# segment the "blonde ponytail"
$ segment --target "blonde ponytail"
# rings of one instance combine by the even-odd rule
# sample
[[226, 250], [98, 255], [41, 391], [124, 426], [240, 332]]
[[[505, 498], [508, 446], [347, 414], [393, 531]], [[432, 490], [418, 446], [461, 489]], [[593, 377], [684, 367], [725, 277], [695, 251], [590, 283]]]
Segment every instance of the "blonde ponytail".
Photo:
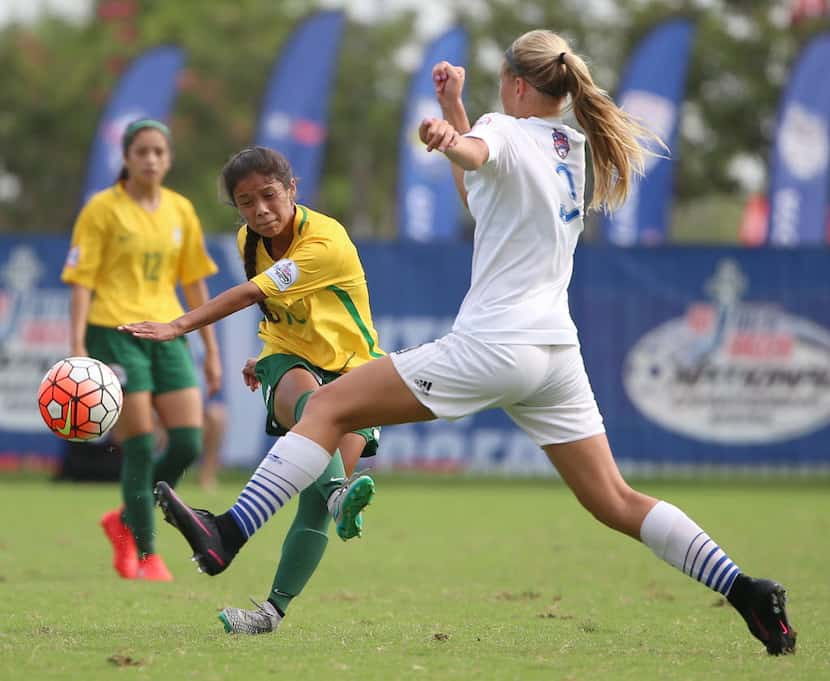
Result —
[[[569, 104], [589, 143], [594, 171], [594, 192], [591, 207], [607, 211], [619, 207], [627, 197], [635, 177], [644, 173], [646, 157], [661, 155], [651, 150], [655, 147], [667, 151], [665, 144], [654, 134], [617, 106], [605, 91], [596, 86], [586, 63], [581, 57], [573, 52], [565, 40], [551, 31], [535, 30], [524, 34], [515, 40], [506, 53], [506, 66], [543, 93], [562, 100], [567, 105], [566, 99], [570, 97]], [[643, 143], [647, 140], [652, 141], [650, 148]]]

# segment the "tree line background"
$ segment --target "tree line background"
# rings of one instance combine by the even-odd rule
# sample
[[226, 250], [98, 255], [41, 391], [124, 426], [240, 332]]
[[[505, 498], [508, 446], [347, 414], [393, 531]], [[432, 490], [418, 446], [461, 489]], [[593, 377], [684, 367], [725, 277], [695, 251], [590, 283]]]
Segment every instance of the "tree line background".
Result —
[[[196, 0], [99, 0], [93, 18], [81, 26], [46, 16], [32, 26], [8, 25], [0, 34], [0, 233], [68, 233], [78, 209], [89, 150], [100, 116], [119, 77], [132, 58], [159, 44], [174, 44], [186, 50], [187, 60], [171, 119], [176, 159], [166, 184], [192, 199], [208, 232], [228, 232], [236, 222], [232, 209], [219, 203], [216, 179], [222, 164], [233, 152], [252, 143], [266, 82], [282, 45], [299, 20], [318, 8], [316, 2], [245, 0], [203, 2]], [[641, 0], [445, 0], [470, 33], [471, 45], [465, 100], [472, 119], [497, 107], [497, 56], [518, 34], [535, 27], [552, 28], [571, 39], [576, 50], [590, 59], [597, 82], [613, 94], [627, 56], [648, 30], [662, 20], [682, 13], [697, 23], [678, 145], [672, 237], [675, 241], [735, 242], [749, 183], [740, 181], [736, 166], [766, 167], [780, 94], [800, 49], [816, 33], [830, 28], [830, 20], [817, 19], [789, 25], [786, 2]], [[399, 136], [411, 66], [400, 56], [426, 42], [414, 29], [416, 17], [412, 12], [382, 12], [379, 19], [367, 24], [350, 16], [346, 2], [347, 21], [332, 97], [320, 195], [315, 207], [340, 219], [356, 237], [394, 238], [396, 234], [396, 189]]]

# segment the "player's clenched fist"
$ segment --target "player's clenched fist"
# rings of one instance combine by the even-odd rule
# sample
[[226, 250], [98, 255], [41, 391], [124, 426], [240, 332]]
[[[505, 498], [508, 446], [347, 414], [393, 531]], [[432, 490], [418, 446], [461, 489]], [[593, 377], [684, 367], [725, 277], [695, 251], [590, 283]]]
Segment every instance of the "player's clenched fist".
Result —
[[459, 138], [459, 134], [451, 124], [445, 120], [434, 118], [425, 118], [421, 123], [419, 130], [419, 136], [422, 142], [426, 145], [427, 151], [431, 151], [435, 149], [444, 152], [456, 145]]
[[465, 71], [464, 67], [453, 65], [446, 61], [441, 61], [433, 67], [432, 75], [435, 88], [436, 95], [440, 102], [456, 98], [460, 98], [463, 88], [465, 79]]

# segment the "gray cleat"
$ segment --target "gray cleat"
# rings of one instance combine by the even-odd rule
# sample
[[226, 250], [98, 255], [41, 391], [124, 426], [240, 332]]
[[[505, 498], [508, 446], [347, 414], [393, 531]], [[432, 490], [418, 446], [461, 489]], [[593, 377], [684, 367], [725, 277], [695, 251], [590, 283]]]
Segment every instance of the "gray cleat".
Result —
[[238, 608], [226, 608], [221, 611], [218, 617], [223, 624], [226, 632], [231, 633], [256, 635], [275, 631], [283, 618], [269, 600], [259, 603], [252, 598], [252, 602], [256, 607], [255, 611]]

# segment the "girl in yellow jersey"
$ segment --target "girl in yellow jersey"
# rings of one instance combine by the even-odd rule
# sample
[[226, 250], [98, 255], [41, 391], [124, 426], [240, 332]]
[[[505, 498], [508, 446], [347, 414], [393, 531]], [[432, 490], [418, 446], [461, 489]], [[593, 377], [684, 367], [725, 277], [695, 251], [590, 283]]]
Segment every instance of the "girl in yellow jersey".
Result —
[[[222, 172], [222, 189], [247, 223], [238, 231], [238, 245], [249, 280], [169, 323], [144, 322], [120, 327], [134, 338], [169, 341], [255, 303], [260, 306], [263, 316], [258, 332], [264, 346], [258, 358], [249, 360], [241, 373], [250, 390], [261, 388], [267, 411], [266, 432], [280, 436], [295, 424], [313, 390], [382, 355], [372, 321], [365, 275], [355, 247], [342, 224], [295, 202], [296, 184], [289, 162], [274, 150], [258, 147], [241, 151], [229, 160]], [[275, 631], [290, 601], [299, 594], [320, 561], [326, 546], [330, 517], [335, 517], [337, 534], [344, 540], [360, 535], [362, 527], [361, 511], [374, 495], [374, 483], [368, 475], [347, 481], [360, 457], [376, 453], [379, 433], [375, 427], [345, 434], [322, 474], [299, 497], [297, 514], [283, 544], [281, 559], [267, 600], [253, 610], [227, 608], [219, 615], [227, 632], [255, 634]], [[210, 527], [221, 526], [224, 541], [195, 556], [204, 571], [214, 575], [224, 570], [239, 549], [285, 501], [287, 492], [283, 465], [267, 454], [232, 508], [220, 517], [198, 509], [189, 517], [196, 532], [210, 532]], [[169, 512], [170, 487], [161, 481], [155, 490], [167, 519], [183, 531], [187, 520]]]
[[[168, 581], [173, 578], [154, 548], [153, 484], [162, 479], [174, 486], [201, 451], [203, 416], [202, 399], [191, 357], [182, 338], [158, 345], [126, 336], [116, 330], [119, 325], [139, 317], [168, 322], [184, 312], [175, 291], [179, 283], [188, 306], [195, 309], [209, 298], [204, 279], [218, 270], [205, 248], [202, 229], [191, 202], [161, 185], [171, 165], [171, 140], [168, 128], [158, 121], [143, 118], [127, 126], [122, 141], [124, 165], [117, 184], [94, 195], [83, 208], [75, 224], [62, 280], [71, 286], [71, 352], [77, 356], [92, 356], [112, 366], [124, 385], [124, 406], [115, 431], [124, 455], [121, 477], [124, 507], [104, 514], [101, 523], [114, 548], [114, 567], [123, 578]], [[211, 326], [201, 329], [205, 347], [204, 371], [209, 394], [218, 391], [221, 380], [221, 368], [216, 340]], [[154, 421], [156, 417], [167, 432], [167, 450], [154, 462]]]

